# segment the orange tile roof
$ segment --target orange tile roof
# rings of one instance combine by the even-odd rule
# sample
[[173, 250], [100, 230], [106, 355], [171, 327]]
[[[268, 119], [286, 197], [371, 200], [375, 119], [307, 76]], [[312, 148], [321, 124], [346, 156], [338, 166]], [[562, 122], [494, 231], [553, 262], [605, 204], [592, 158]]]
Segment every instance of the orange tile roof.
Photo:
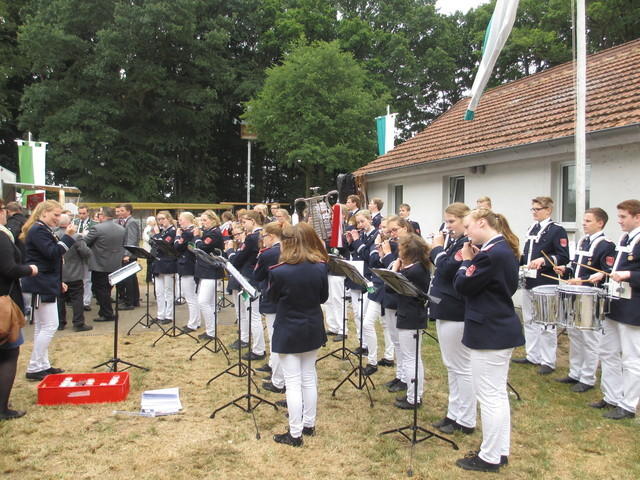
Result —
[[[569, 62], [492, 89], [485, 92], [475, 113], [475, 121], [465, 121], [463, 117], [470, 98], [464, 98], [415, 136], [356, 171], [357, 176], [423, 164], [431, 161], [447, 159], [566, 137], [574, 135], [575, 96], [574, 91], [574, 62]], [[640, 38], [589, 56], [587, 60], [587, 132], [640, 123]]]

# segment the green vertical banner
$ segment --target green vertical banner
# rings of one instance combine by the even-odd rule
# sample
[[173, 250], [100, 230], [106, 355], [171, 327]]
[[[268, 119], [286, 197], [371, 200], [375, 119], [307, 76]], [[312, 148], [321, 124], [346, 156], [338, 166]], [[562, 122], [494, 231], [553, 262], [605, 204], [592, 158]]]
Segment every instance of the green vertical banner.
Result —
[[378, 147], [378, 154], [383, 156], [386, 152], [385, 150], [386, 144], [385, 145], [386, 134], [386, 116], [381, 116], [376, 118], [377, 137]]
[[[24, 183], [35, 183], [33, 163], [33, 149], [30, 142], [18, 142], [19, 166], [19, 182]], [[34, 190], [22, 190], [22, 202], [23, 206], [26, 206], [27, 196], [36, 192]]]

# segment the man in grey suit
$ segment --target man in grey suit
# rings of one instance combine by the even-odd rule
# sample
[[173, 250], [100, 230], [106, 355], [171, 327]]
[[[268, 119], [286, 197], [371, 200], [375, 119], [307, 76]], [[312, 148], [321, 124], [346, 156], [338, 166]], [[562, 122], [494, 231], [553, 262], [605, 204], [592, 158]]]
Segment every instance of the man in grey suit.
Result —
[[[116, 209], [116, 215], [119, 222], [125, 229], [124, 245], [128, 245], [139, 246], [141, 235], [140, 222], [132, 216], [133, 208], [131, 204], [120, 204]], [[122, 310], [131, 310], [139, 305], [139, 287], [136, 273], [122, 282], [122, 295], [123, 305], [119, 308]], [[138, 259], [125, 249], [122, 265], [126, 265]]]
[[111, 287], [108, 280], [108, 275], [121, 267], [122, 259], [124, 255], [123, 245], [125, 233], [125, 228], [113, 221], [115, 210], [111, 207], [102, 207], [100, 217], [102, 222], [91, 227], [85, 239], [86, 243], [91, 249], [92, 255], [89, 261], [89, 267], [92, 273], [92, 289], [99, 306], [98, 318], [93, 320], [97, 322], [114, 321], [114, 315], [111, 303]]

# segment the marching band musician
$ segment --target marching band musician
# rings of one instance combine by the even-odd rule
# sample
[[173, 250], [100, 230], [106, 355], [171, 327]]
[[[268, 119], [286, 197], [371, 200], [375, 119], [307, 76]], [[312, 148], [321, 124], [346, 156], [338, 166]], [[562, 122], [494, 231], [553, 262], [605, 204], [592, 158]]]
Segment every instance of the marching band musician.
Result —
[[[511, 231], [505, 218], [487, 209], [475, 209], [465, 217], [464, 223], [469, 242], [465, 243], [461, 251], [463, 261], [454, 278], [454, 289], [465, 298], [465, 316], [462, 342], [470, 351], [473, 387], [481, 412], [483, 439], [480, 449], [456, 461], [456, 465], [466, 470], [497, 472], [501, 465], [507, 465], [510, 445], [510, 408], [507, 390], [509, 363], [513, 348], [525, 344], [521, 325], [511, 298], [518, 288], [519, 266], [519, 240]], [[479, 249], [472, 244], [481, 245]]]
[[[262, 213], [256, 210], [248, 210], [241, 218], [244, 231], [246, 235], [243, 245], [238, 250], [234, 250], [230, 241], [226, 241], [227, 256], [235, 268], [257, 289], [258, 285], [254, 277], [254, 271], [259, 250], [260, 231], [264, 222], [264, 217]], [[263, 328], [259, 308], [259, 297], [251, 301], [251, 319], [248, 318], [249, 305], [248, 301], [239, 296], [238, 300], [241, 302], [240, 310], [244, 312], [243, 324], [241, 330], [242, 335], [241, 342], [249, 342], [248, 322], [251, 321], [252, 337], [253, 343], [251, 347], [251, 351], [242, 357], [247, 361], [251, 355], [251, 360], [260, 360], [265, 358], [265, 345]]]
[[[640, 397], [640, 201], [632, 199], [621, 202], [617, 206], [618, 223], [624, 232], [616, 248], [617, 252], [609, 281], [619, 282], [623, 292], [617, 292], [618, 298], [612, 300], [609, 315], [605, 318], [603, 328], [604, 334], [600, 344], [601, 374], [601, 386], [605, 399], [590, 406], [598, 408], [616, 407], [602, 415], [606, 418], [616, 420], [634, 417]], [[603, 274], [595, 274], [593, 279], [601, 279]]]
[[[367, 290], [346, 277], [344, 284], [350, 293], [351, 300], [350, 304], [356, 329], [356, 341], [359, 341], [361, 334], [361, 311], [362, 313], [362, 324], [364, 321], [364, 314], [367, 310], [368, 300]], [[344, 228], [345, 236], [345, 244], [347, 247], [343, 253], [347, 260], [356, 261], [363, 261], [352, 247], [354, 240], [354, 234], [358, 239], [359, 233], [357, 231], [356, 216], [360, 209], [350, 210], [348, 206], [350, 201], [352, 205], [359, 204], [360, 198], [354, 195], [350, 195], [345, 206], [348, 212], [342, 214], [346, 220]], [[356, 349], [356, 353], [364, 355], [368, 355], [368, 348], [366, 343], [366, 339], [363, 335], [362, 346]], [[345, 324], [345, 330], [344, 335], [348, 335], [348, 328]], [[362, 298], [362, 311], [359, 305]]]
[[[206, 331], [197, 337], [203, 340], [213, 340], [216, 334], [216, 300], [217, 282], [223, 278], [224, 272], [222, 267], [213, 266], [200, 260], [196, 257], [194, 275], [198, 283], [197, 298], [199, 310], [204, 318]], [[216, 213], [211, 210], [207, 210], [201, 214], [201, 228], [194, 229], [194, 246], [208, 253], [221, 253], [224, 249], [223, 235], [219, 227], [220, 221]], [[200, 324], [200, 312], [194, 325], [189, 325], [190, 328], [198, 328]]]
[[370, 200], [368, 204], [368, 208], [372, 218], [372, 223], [374, 227], [379, 230], [383, 217], [381, 211], [384, 205], [383, 199], [375, 197]]
[[[403, 371], [402, 378], [407, 386], [406, 395], [402, 395], [396, 398], [394, 406], [401, 409], [413, 409], [414, 405], [421, 406], [421, 401], [424, 385], [424, 368], [421, 353], [422, 339], [418, 338], [418, 347], [416, 352], [416, 335], [422, 336], [422, 329], [426, 328], [427, 314], [423, 301], [418, 298], [398, 295], [396, 316], [397, 320], [396, 325], [398, 330], [399, 346]], [[429, 257], [430, 249], [424, 240], [415, 233], [400, 237], [398, 244], [398, 259], [394, 262], [392, 270], [401, 273], [420, 291], [427, 292], [430, 281], [429, 269], [431, 264]], [[418, 376], [416, 380], [415, 365], [418, 361]]]
[[[164, 254], [161, 250], [158, 250], [157, 259], [153, 264], [153, 269], [157, 306], [157, 315], [156, 319], [158, 323], [163, 324], [171, 323], [173, 319], [174, 286], [175, 276], [177, 272], [177, 264], [176, 257]], [[155, 242], [162, 243], [173, 246], [175, 241], [176, 229], [173, 222], [173, 218], [168, 210], [159, 211], [156, 217], [157, 221], [152, 238]]]
[[462, 341], [464, 326], [465, 311], [464, 298], [454, 289], [453, 280], [462, 262], [462, 248], [468, 240], [465, 235], [464, 218], [471, 212], [464, 203], [453, 203], [444, 210], [445, 223], [451, 242], [447, 247], [445, 237], [440, 231], [432, 240], [431, 261], [436, 267], [429, 293], [432, 300], [429, 305], [430, 317], [435, 318], [442, 360], [447, 370], [449, 392], [447, 413], [444, 418], [432, 425], [444, 433], [452, 433], [457, 430], [469, 435], [474, 432], [476, 424], [476, 402], [471, 375], [471, 350]]
[[286, 398], [289, 417], [289, 432], [273, 436], [276, 442], [298, 447], [303, 444], [302, 435], [314, 436], [315, 432], [317, 401], [317, 384], [316, 361], [318, 349], [328, 340], [325, 333], [321, 305], [328, 299], [328, 277], [327, 266], [328, 256], [323, 244], [311, 226], [302, 222], [293, 227], [287, 226], [283, 227], [281, 263], [271, 267], [269, 278], [269, 297], [277, 306], [273, 335], [273, 351], [279, 354], [286, 385]]
[[185, 299], [188, 306], [189, 318], [187, 325], [182, 327], [185, 332], [192, 332], [198, 329], [200, 325], [200, 312], [196, 290], [195, 271], [195, 265], [196, 263], [195, 254], [188, 249], [188, 245], [193, 242], [195, 226], [194, 215], [190, 212], [184, 212], [179, 215], [178, 220], [179, 227], [176, 232], [174, 243], [174, 248], [178, 251], [179, 255], [177, 262], [177, 272], [180, 280], [181, 290], [184, 294]]
[[[603, 230], [608, 220], [608, 214], [601, 208], [590, 208], [585, 211], [582, 224], [585, 235], [578, 244], [578, 248], [574, 260], [571, 265], [554, 267], [554, 271], [560, 275], [570, 274], [569, 285], [583, 285], [590, 282], [589, 278], [593, 276], [593, 270], [589, 270], [585, 265], [601, 270], [612, 268], [615, 256], [615, 244], [605, 237]], [[595, 384], [599, 357], [599, 346], [602, 335], [600, 331], [575, 328], [568, 328], [569, 346], [569, 372], [567, 376], [556, 380], [561, 383], [572, 384], [571, 391], [582, 393], [592, 389]], [[592, 282], [596, 284], [601, 282]]]
[[403, 202], [399, 207], [399, 211], [398, 215], [403, 218], [411, 224], [414, 232], [418, 235], [421, 235], [421, 232], [419, 223], [410, 219], [411, 210], [411, 206]]
[[[374, 242], [379, 233], [371, 223], [371, 213], [367, 210], [360, 210], [355, 216], [357, 229], [351, 230], [347, 233], [347, 239], [353, 259], [363, 260], [364, 264], [364, 275], [367, 280], [372, 281], [374, 276], [369, 269], [370, 254], [375, 250]], [[364, 306], [364, 315], [362, 327], [363, 344], [368, 346], [368, 362], [363, 371], [363, 375], [371, 375], [377, 371], [377, 337], [375, 327], [375, 323], [381, 313], [381, 297], [382, 289], [378, 288], [372, 293], [367, 293], [367, 301]], [[358, 310], [356, 323], [359, 323], [359, 310], [354, 303], [354, 312]]]
[[526, 357], [513, 359], [513, 363], [539, 365], [538, 373], [544, 375], [552, 373], [555, 369], [556, 363], [557, 335], [555, 325], [546, 324], [533, 322], [533, 288], [541, 285], [558, 284], [557, 280], [542, 276], [542, 274], [554, 276], [553, 267], [565, 265], [570, 261], [567, 234], [562, 226], [551, 219], [553, 208], [553, 200], [549, 197], [540, 196], [533, 199], [531, 210], [535, 223], [529, 228], [525, 245], [520, 264], [525, 266], [526, 287], [523, 291], [522, 302], [522, 310], [526, 343]]
[[268, 280], [269, 268], [279, 263], [280, 253], [280, 244], [282, 233], [283, 225], [275, 221], [264, 226], [261, 232], [261, 240], [263, 248], [259, 252], [254, 272], [254, 278], [259, 284], [260, 291], [259, 312], [265, 316], [269, 338], [270, 354], [268, 363], [256, 369], [258, 371], [271, 373], [271, 380], [262, 384], [264, 389], [277, 393], [285, 393], [285, 388], [284, 376], [279, 361], [278, 354], [273, 352], [273, 326], [277, 311], [277, 305], [270, 301], [268, 294]]

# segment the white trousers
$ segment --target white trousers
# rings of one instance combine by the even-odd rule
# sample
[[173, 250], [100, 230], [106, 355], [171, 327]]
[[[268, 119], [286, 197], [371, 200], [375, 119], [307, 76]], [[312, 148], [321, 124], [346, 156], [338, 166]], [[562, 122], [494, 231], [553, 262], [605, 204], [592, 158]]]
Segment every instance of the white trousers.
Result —
[[[249, 342], [249, 321], [251, 321], [252, 352], [258, 355], [261, 355], [265, 353], [265, 341], [263, 327], [259, 310], [259, 297], [252, 301], [245, 300], [243, 296], [239, 295], [242, 324], [241, 336], [241, 340], [245, 342]], [[249, 303], [251, 303], [251, 316], [249, 319]], [[242, 315], [243, 310], [244, 314]]]
[[89, 269], [88, 265], [84, 265], [83, 286], [84, 289], [83, 294], [83, 306], [90, 306], [92, 299], [92, 293], [91, 286], [92, 288], [91, 276], [91, 272]]
[[494, 464], [499, 464], [502, 455], [508, 456], [510, 447], [510, 407], [507, 390], [507, 380], [510, 360], [513, 348], [501, 350], [471, 350], [471, 363], [473, 384], [476, 396], [480, 406], [483, 439], [480, 449], [479, 457], [484, 461]]
[[200, 309], [198, 301], [198, 293], [196, 293], [196, 283], [193, 275], [186, 276], [179, 276], [180, 280], [181, 290], [187, 304], [189, 313], [189, 319], [187, 325], [189, 327], [195, 329], [199, 328], [200, 324]]
[[173, 292], [175, 276], [174, 274], [156, 274], [154, 278], [156, 294], [157, 308], [157, 319], [162, 320], [164, 319], [173, 320], [173, 312], [174, 292]]
[[[59, 324], [57, 301], [50, 303], [40, 302], [33, 311], [34, 331], [34, 340], [33, 349], [27, 369], [27, 373], [35, 373], [52, 368], [48, 356], [48, 347], [56, 332]], [[31, 295], [25, 295], [25, 300], [31, 301]]]
[[394, 321], [392, 329], [396, 330], [395, 333], [390, 330], [390, 326], [386, 319], [386, 308], [385, 311], [385, 315], [381, 317], [381, 321], [383, 329], [384, 343], [385, 348], [384, 349], [383, 357], [391, 362], [394, 358], [395, 352], [395, 345], [393, 337], [394, 333], [397, 338], [397, 329], [395, 326], [395, 310], [393, 310]]
[[549, 366], [551, 368], [555, 369], [556, 365], [557, 335], [555, 326], [537, 323], [533, 323], [533, 293], [529, 288], [522, 290], [522, 311], [524, 323], [524, 331], [526, 343], [526, 358], [532, 363]]
[[[393, 346], [393, 355], [395, 356], [396, 370], [396, 377], [404, 382], [405, 381], [402, 377], [403, 373], [402, 362], [400, 351], [398, 331], [396, 324], [397, 320], [396, 315], [396, 310], [385, 308], [385, 313], [383, 317], [383, 321], [386, 327], [385, 331], [388, 335]], [[386, 355], [387, 350], [385, 350], [385, 358], [392, 360], [393, 356], [389, 359]]]
[[315, 427], [317, 404], [317, 387], [316, 360], [318, 349], [308, 352], [292, 354], [280, 354], [280, 360], [285, 378], [287, 407], [289, 416], [289, 426], [291, 437], [298, 438], [302, 435], [302, 427]]
[[328, 279], [329, 295], [327, 300], [323, 305], [325, 319], [327, 327], [327, 330], [339, 334], [344, 334], [343, 330], [344, 300], [344, 277], [329, 275]]
[[[364, 315], [367, 310], [368, 304], [369, 302], [368, 295], [365, 291], [364, 295], [360, 290], [351, 289], [351, 300], [353, 316], [354, 322], [356, 326], [356, 332], [357, 336], [356, 340], [358, 343], [360, 338], [361, 332], [361, 311], [360, 300], [362, 297], [362, 319], [364, 322]], [[368, 346], [364, 337], [363, 338], [363, 342], [362, 344], [363, 348], [367, 348]]]
[[600, 342], [603, 336], [602, 332], [593, 330], [582, 330], [574, 328], [568, 328], [569, 346], [569, 377], [570, 377], [584, 384], [592, 386], [596, 383], [596, 373], [599, 362], [599, 354]]
[[424, 385], [424, 368], [421, 356], [422, 330], [419, 331], [418, 351], [416, 353], [416, 330], [398, 329], [400, 353], [402, 357], [402, 363], [403, 373], [401, 378], [407, 385], [407, 402], [414, 404], [416, 392], [415, 365], [416, 355], [418, 359], [417, 402], [421, 402]]
[[266, 321], [269, 338], [270, 354], [268, 364], [272, 368], [271, 377], [271, 383], [278, 388], [283, 388], [285, 385], [284, 376], [278, 353], [272, 351], [273, 325], [275, 320], [276, 314], [265, 314]]
[[635, 414], [640, 396], [640, 327], [626, 324], [605, 318], [604, 323], [604, 333], [601, 343], [600, 356], [602, 371], [601, 387], [603, 391], [605, 401], [618, 406]]
[[447, 417], [466, 427], [472, 428], [476, 426], [476, 410], [477, 404], [471, 376], [471, 350], [462, 343], [462, 339], [464, 328], [464, 322], [459, 321], [436, 320], [436, 327], [443, 363], [447, 370], [449, 391]]
[[199, 279], [197, 298], [198, 308], [198, 313], [197, 320], [194, 322], [195, 326], [189, 325], [192, 328], [198, 328], [200, 325], [200, 313], [204, 318], [207, 336], [208, 335], [212, 337], [216, 336], [216, 322], [217, 318], [216, 309], [216, 285], [218, 281], [214, 279]]
[[367, 309], [365, 313], [363, 325], [363, 345], [367, 345], [369, 353], [368, 354], [368, 364], [376, 366], [378, 362], [377, 357], [377, 345], [378, 345], [375, 325], [381, 313], [381, 304], [370, 299], [367, 303]]

